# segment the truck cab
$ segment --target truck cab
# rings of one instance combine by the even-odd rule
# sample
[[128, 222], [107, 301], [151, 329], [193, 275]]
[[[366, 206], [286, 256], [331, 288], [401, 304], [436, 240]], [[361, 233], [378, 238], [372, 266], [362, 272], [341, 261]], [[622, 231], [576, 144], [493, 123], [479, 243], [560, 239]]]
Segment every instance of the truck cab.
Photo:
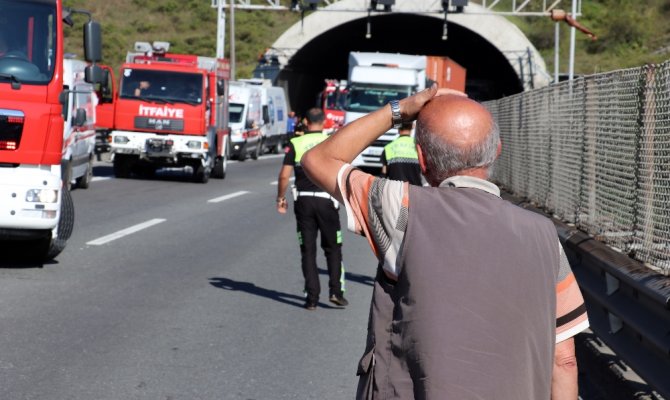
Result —
[[[64, 9], [60, 0], [0, 0], [3, 22], [0, 26], [0, 34], [3, 38], [0, 50], [0, 210], [0, 240], [29, 242], [30, 254], [42, 260], [52, 259], [64, 249], [74, 225], [74, 210], [69, 190], [63, 183], [61, 163], [64, 149], [64, 138], [72, 133], [65, 130], [65, 120], [71, 121], [69, 104], [78, 104], [75, 98], [71, 103], [72, 88], [64, 82], [65, 66], [63, 24], [74, 25], [72, 15], [80, 11]], [[86, 60], [95, 63], [101, 59], [101, 26], [89, 18], [89, 22], [84, 25], [84, 47]], [[83, 80], [90, 83], [98, 83], [99, 73], [95, 65], [87, 65], [84, 69]]]
[[137, 42], [134, 51], [128, 53], [126, 61], [122, 66], [118, 93], [114, 96], [111, 149], [115, 175], [122, 178], [130, 177], [133, 173], [151, 176], [158, 168], [177, 167], [192, 168], [194, 181], [206, 183], [211, 175], [217, 178], [224, 178], [229, 150], [227, 101], [229, 70], [228, 61], [193, 55], [168, 53], [169, 42]]
[[[367, 114], [382, 107], [392, 100], [399, 100], [424, 89], [426, 81], [426, 57], [399, 54], [350, 52], [349, 60], [349, 80], [348, 91], [345, 104], [345, 125]], [[396, 138], [398, 134], [396, 129], [391, 129], [374, 142], [355, 159], [352, 164], [358, 166], [381, 168], [381, 157], [384, 146]]]

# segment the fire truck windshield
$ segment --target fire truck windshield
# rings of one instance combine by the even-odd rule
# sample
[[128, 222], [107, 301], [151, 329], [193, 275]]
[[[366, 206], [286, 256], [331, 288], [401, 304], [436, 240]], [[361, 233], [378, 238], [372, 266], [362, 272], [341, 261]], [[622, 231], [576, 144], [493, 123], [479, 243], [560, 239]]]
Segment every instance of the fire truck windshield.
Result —
[[365, 85], [352, 85], [349, 90], [345, 107], [346, 111], [367, 113], [378, 109], [392, 100], [399, 100], [412, 94], [412, 87], [408, 86], [397, 86], [383, 85], [367, 84]]
[[177, 72], [162, 70], [135, 69], [127, 68], [123, 72], [123, 76], [121, 86], [120, 97], [126, 99], [136, 99], [155, 102], [176, 103], [184, 103], [193, 105], [197, 105], [203, 103], [203, 76], [199, 74]]
[[55, 1], [34, 1], [0, 0], [0, 52], [0, 83], [11, 81], [19, 82], [25, 84], [46, 84], [52, 80], [54, 68], [57, 37], [56, 32], [57, 26]]
[[332, 91], [327, 93], [325, 101], [326, 101], [325, 108], [331, 110], [344, 110], [345, 98], [346, 93], [341, 91]]

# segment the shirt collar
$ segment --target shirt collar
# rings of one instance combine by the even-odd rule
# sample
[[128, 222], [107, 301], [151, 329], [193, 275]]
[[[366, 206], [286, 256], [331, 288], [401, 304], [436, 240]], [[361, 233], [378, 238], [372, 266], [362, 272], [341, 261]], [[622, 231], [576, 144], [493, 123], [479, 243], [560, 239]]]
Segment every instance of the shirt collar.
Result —
[[486, 192], [494, 195], [500, 198], [500, 189], [496, 185], [489, 181], [474, 177], [470, 176], [466, 176], [456, 175], [458, 176], [453, 176], [446, 179], [440, 183], [439, 187], [473, 188], [482, 190]]

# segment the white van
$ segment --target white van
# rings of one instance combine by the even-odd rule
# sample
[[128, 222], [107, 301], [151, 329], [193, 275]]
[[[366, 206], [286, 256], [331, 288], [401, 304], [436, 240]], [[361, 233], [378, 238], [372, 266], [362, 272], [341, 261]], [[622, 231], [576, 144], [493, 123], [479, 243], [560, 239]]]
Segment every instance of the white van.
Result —
[[88, 188], [92, 179], [96, 137], [95, 125], [97, 98], [92, 84], [85, 82], [85, 69], [87, 65], [84, 61], [67, 58], [64, 62], [64, 85], [67, 90], [67, 103], [64, 109], [64, 115], [63, 148], [61, 164], [61, 172], [64, 185], [68, 190], [74, 182], [78, 188]]
[[272, 86], [270, 80], [257, 78], [255, 79], [243, 79], [242, 81], [248, 84], [258, 86], [261, 91], [262, 119], [261, 129], [263, 152], [281, 153], [287, 141], [287, 126], [288, 110], [285, 92], [282, 87]]
[[243, 82], [231, 81], [229, 88], [229, 123], [231, 130], [231, 156], [240, 161], [244, 161], [249, 154], [252, 159], [256, 160], [260, 154], [262, 149], [261, 142], [262, 138], [260, 130], [262, 121], [261, 92], [258, 86], [248, 84]]

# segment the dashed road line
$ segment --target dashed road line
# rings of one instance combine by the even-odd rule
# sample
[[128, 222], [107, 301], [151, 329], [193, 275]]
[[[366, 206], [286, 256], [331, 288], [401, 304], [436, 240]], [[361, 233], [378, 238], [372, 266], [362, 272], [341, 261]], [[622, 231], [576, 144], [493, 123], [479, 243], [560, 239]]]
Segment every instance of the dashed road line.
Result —
[[162, 223], [166, 221], [166, 219], [157, 218], [130, 227], [116, 232], [85, 243], [88, 245], [102, 245], [121, 238], [140, 231], [148, 228], [155, 225]]
[[[269, 184], [273, 185], [278, 185], [278, 181], [274, 181]], [[291, 177], [290, 176], [289, 181], [294, 181], [295, 179], [295, 177]]]
[[208, 200], [209, 203], [217, 203], [247, 194], [248, 193], [250, 193], [247, 191], [239, 191], [226, 195]]
[[112, 176], [95, 176], [92, 178], [92, 182], [108, 180], [112, 179]]

